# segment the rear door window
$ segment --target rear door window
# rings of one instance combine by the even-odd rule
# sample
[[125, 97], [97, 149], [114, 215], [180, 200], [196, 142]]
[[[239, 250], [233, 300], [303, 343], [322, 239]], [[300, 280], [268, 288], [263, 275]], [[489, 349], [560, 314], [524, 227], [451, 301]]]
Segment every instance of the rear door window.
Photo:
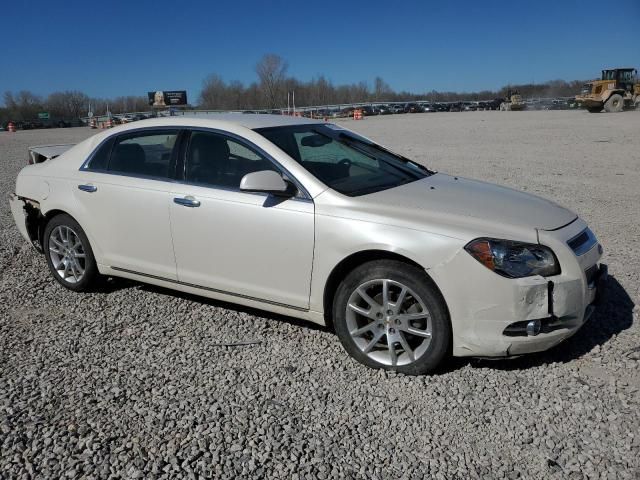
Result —
[[170, 168], [174, 149], [178, 135], [178, 130], [163, 130], [161, 131], [147, 131], [124, 135], [117, 138], [112, 148], [107, 170], [114, 173], [155, 178], [170, 178]]

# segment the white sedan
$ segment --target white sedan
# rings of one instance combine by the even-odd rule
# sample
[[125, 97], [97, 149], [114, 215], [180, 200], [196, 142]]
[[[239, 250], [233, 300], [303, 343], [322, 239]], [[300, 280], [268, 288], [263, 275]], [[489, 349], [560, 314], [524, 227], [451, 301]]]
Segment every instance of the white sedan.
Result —
[[347, 352], [365, 365], [416, 374], [433, 371], [447, 355], [505, 357], [548, 349], [575, 333], [593, 311], [599, 284], [606, 278], [606, 266], [598, 264], [603, 250], [586, 223], [571, 211], [539, 197], [482, 182], [436, 173], [342, 127], [319, 121], [268, 115], [219, 114], [201, 117], [174, 117], [146, 120], [108, 130], [74, 146], [33, 148], [29, 164], [20, 172], [10, 206], [20, 233], [44, 255], [55, 280], [73, 291], [92, 289], [101, 275], [123, 277], [333, 326]]

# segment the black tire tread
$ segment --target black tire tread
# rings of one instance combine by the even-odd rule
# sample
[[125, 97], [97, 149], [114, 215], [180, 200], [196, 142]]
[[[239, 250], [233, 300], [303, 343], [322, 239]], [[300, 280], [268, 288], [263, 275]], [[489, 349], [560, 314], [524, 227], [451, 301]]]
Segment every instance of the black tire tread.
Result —
[[[86, 292], [91, 291], [97, 286], [100, 275], [98, 271], [97, 265], [89, 240], [81, 226], [74, 218], [67, 214], [61, 213], [51, 218], [47, 223], [44, 230], [43, 244], [44, 252], [49, 269], [55, 280], [67, 289], [78, 292]], [[66, 225], [70, 227], [80, 236], [85, 253], [85, 274], [81, 281], [77, 283], [73, 283], [65, 282], [56, 272], [49, 254], [49, 238], [52, 230], [56, 227], [62, 225]]]
[[[333, 315], [335, 330], [345, 350], [360, 363], [370, 367], [397, 371], [404, 374], [413, 375], [419, 375], [433, 372], [450, 353], [452, 338], [452, 331], [447, 307], [445, 302], [436, 286], [423, 269], [416, 266], [397, 260], [384, 259], [366, 262], [348, 273], [338, 287], [334, 300]], [[400, 281], [416, 291], [427, 305], [432, 317], [434, 334], [431, 343], [427, 352], [412, 364], [401, 366], [391, 366], [378, 363], [368, 357], [354, 344], [347, 329], [345, 313], [346, 303], [351, 293], [357, 286], [366, 281], [375, 278], [390, 278]]]

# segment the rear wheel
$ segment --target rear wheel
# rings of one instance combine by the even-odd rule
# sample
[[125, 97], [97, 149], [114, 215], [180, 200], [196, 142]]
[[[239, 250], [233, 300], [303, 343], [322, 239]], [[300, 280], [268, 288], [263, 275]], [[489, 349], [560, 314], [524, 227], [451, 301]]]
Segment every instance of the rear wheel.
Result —
[[428, 373], [436, 369], [447, 354], [451, 340], [451, 329], [446, 306], [435, 286], [421, 269], [396, 260], [380, 260], [366, 263], [353, 270], [338, 287], [333, 308], [334, 325], [339, 338], [347, 352], [361, 363], [370, 367], [387, 369], [414, 375]]
[[74, 291], [87, 291], [94, 285], [99, 274], [93, 253], [87, 237], [80, 225], [70, 216], [66, 214], [60, 214], [51, 219], [45, 228], [44, 237], [44, 250], [49, 268], [54, 278], [63, 286]]
[[612, 94], [609, 98], [605, 104], [604, 107], [607, 112], [614, 113], [621, 112], [624, 107], [624, 101], [622, 96], [618, 94]]

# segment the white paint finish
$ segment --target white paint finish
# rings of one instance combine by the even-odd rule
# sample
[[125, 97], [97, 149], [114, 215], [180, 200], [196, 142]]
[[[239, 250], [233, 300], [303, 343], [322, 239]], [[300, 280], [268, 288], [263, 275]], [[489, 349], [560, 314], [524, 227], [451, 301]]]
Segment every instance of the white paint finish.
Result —
[[[56, 159], [22, 169], [16, 184], [17, 195], [41, 200], [42, 211], [63, 210], [75, 217], [87, 232], [102, 273], [118, 275], [322, 323], [325, 286], [330, 273], [339, 262], [357, 252], [374, 249], [398, 253], [422, 266], [438, 286], [449, 308], [454, 334], [454, 355], [499, 355], [523, 353], [545, 349], [573, 334], [583, 322], [585, 310], [593, 295], [586, 285], [584, 270], [598, 261], [601, 254], [595, 249], [577, 258], [565, 243], [587, 226], [580, 218], [559, 230], [576, 216], [572, 212], [537, 197], [484, 183], [439, 174], [411, 184], [353, 199], [328, 189], [293, 159], [249, 128], [287, 123], [309, 123], [299, 119], [271, 118], [263, 115], [211, 116], [199, 118], [175, 117], [142, 121], [108, 130], [74, 146]], [[101, 141], [114, 134], [142, 128], [162, 126], [187, 127], [220, 130], [243, 138], [268, 154], [301, 183], [314, 201], [287, 200], [279, 204], [264, 205], [270, 196], [78, 171], [79, 167]], [[531, 338], [504, 337], [501, 333], [510, 322], [547, 316], [546, 279], [537, 277], [515, 280], [505, 279], [486, 269], [464, 251], [463, 246], [474, 238], [485, 236], [545, 244], [555, 251], [563, 272], [554, 278], [554, 313], [572, 320], [569, 328]], [[197, 209], [173, 204], [173, 197], [189, 195], [201, 202]], [[13, 200], [11, 209], [21, 232], [25, 229], [22, 209]], [[95, 193], [80, 192], [76, 186], [81, 183], [92, 183], [99, 188]], [[49, 194], [43, 199], [43, 180], [49, 184]], [[304, 312], [275, 303], [310, 309]], [[146, 275], [123, 272], [112, 267], [136, 271]]]
[[[178, 271], [178, 277], [180, 281], [302, 308], [308, 308], [314, 243], [314, 202], [291, 199], [284, 199], [258, 194], [187, 185], [174, 185], [171, 195], [171, 221]], [[187, 207], [173, 203], [173, 198], [181, 198], [188, 196], [200, 202], [200, 206], [196, 208]]]
[[[100, 263], [173, 279], [176, 279], [176, 269], [169, 218], [170, 191], [172, 184], [169, 182], [90, 172], [78, 172], [74, 183], [70, 185], [76, 203], [85, 214], [81, 224], [86, 231], [91, 232], [102, 254]], [[76, 187], [81, 184], [95, 185], [98, 189], [92, 193], [81, 191]]]
[[32, 153], [32, 158], [34, 158], [33, 154], [49, 159], [55, 158], [67, 151], [75, 145], [73, 144], [61, 144], [57, 145], [49, 145], [33, 146], [29, 147], [29, 152]]

